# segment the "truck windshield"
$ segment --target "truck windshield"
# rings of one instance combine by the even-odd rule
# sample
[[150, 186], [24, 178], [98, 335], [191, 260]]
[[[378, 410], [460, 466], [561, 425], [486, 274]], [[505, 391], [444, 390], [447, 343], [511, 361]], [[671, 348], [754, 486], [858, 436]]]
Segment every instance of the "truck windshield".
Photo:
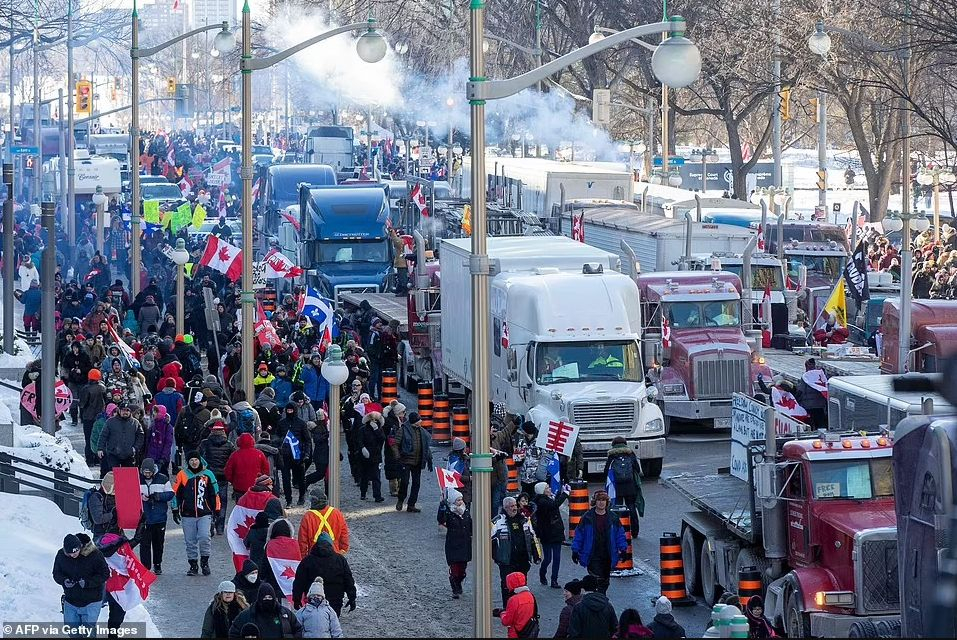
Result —
[[820, 274], [832, 280], [835, 280], [840, 277], [843, 271], [845, 257], [839, 256], [830, 256], [790, 254], [787, 256], [788, 270], [788, 275], [796, 280], [799, 274], [799, 269], [802, 264], [807, 267], [808, 272], [813, 273]]
[[615, 380], [636, 382], [642, 379], [638, 347], [635, 341], [596, 342], [539, 343], [536, 348], [536, 382], [541, 385], [592, 380]]
[[701, 327], [733, 327], [740, 326], [740, 313], [738, 300], [726, 300], [702, 303], [688, 302], [676, 302], [667, 304], [666, 309], [670, 327], [674, 329], [679, 329]]
[[312, 247], [312, 254], [313, 262], [320, 263], [335, 263], [358, 262], [381, 263], [389, 260], [387, 243], [385, 239], [373, 239], [371, 240], [324, 240], [310, 243]]
[[819, 461], [811, 463], [811, 474], [815, 499], [857, 499], [861, 500], [884, 497], [890, 497], [894, 495], [892, 460], [890, 457], [880, 458], [833, 461]]

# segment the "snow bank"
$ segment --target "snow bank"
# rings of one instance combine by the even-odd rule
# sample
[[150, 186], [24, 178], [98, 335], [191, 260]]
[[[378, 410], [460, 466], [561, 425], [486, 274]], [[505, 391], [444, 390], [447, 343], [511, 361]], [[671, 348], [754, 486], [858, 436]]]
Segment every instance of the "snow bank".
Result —
[[[52, 469], [68, 472], [75, 475], [88, 478], [94, 478], [93, 474], [87, 465], [84, 456], [75, 450], [69, 437], [61, 431], [52, 436], [44, 432], [39, 427], [32, 425], [25, 426], [14, 424], [14, 447], [0, 447], [0, 451], [43, 465]], [[0, 408], [1, 415], [6, 407]]]
[[[63, 589], [52, 580], [53, 562], [66, 534], [80, 532], [82, 528], [76, 518], [66, 516], [50, 501], [40, 497], [12, 495], [0, 493], [0, 512], [5, 515], [0, 521], [0, 540], [4, 541], [0, 548], [0, 621], [61, 622], [60, 601]], [[142, 605], [127, 613], [126, 622], [145, 622], [148, 637], [161, 637], [149, 613]], [[100, 622], [106, 624], [108, 607], [101, 611]]]

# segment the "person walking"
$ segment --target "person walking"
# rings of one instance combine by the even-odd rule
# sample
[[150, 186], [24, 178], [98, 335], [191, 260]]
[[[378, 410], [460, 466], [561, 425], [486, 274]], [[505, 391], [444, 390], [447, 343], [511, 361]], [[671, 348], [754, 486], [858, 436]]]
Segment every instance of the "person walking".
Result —
[[317, 577], [309, 588], [304, 606], [295, 613], [303, 629], [303, 638], [344, 638], [338, 616], [325, 597], [324, 584], [322, 577]]
[[638, 537], [640, 526], [639, 516], [643, 516], [645, 504], [641, 487], [641, 466], [633, 449], [629, 447], [624, 437], [618, 436], [612, 442], [612, 448], [608, 450], [605, 468], [606, 490], [615, 505], [624, 505], [629, 511], [631, 533], [633, 538]]
[[248, 558], [243, 561], [242, 567], [238, 570], [231, 581], [237, 590], [244, 598], [247, 603], [255, 600], [258, 594], [259, 582], [259, 570], [257, 564]]
[[463, 592], [462, 586], [466, 578], [468, 564], [472, 558], [472, 519], [462, 493], [455, 489], [449, 489], [447, 496], [440, 507], [437, 518], [439, 525], [446, 527], [445, 548], [446, 561], [449, 566], [449, 576], [453, 599], [459, 599]]
[[520, 513], [517, 502], [514, 497], [506, 497], [503, 502], [503, 512], [493, 520], [491, 533], [493, 559], [499, 567], [501, 582], [501, 589], [503, 606], [507, 604], [511, 590], [507, 585], [506, 578], [509, 574], [516, 572], [527, 575], [532, 563], [538, 563], [541, 558], [539, 544], [530, 521]]
[[539, 617], [536, 599], [529, 589], [526, 584], [526, 576], [520, 572], [512, 572], [506, 576], [506, 586], [512, 594], [504, 609], [493, 609], [492, 615], [499, 618], [503, 626], [507, 627], [507, 634], [509, 638], [529, 637], [538, 637], [539, 631]]
[[573, 580], [566, 583], [563, 588], [563, 597], [565, 604], [560, 613], [559, 618], [558, 626], [553, 638], [562, 638], [571, 637], [569, 633], [569, 625], [572, 612], [575, 607], [582, 600], [581, 589], [581, 584], [579, 580]]
[[243, 594], [237, 591], [236, 584], [227, 580], [220, 583], [216, 593], [206, 610], [202, 625], [201, 638], [226, 638], [233, 623], [240, 613], [246, 609], [249, 605]]
[[493, 470], [491, 478], [492, 513], [497, 515], [501, 510], [503, 501], [506, 496], [508, 477], [507, 459], [513, 455], [514, 436], [518, 428], [518, 423], [506, 415], [503, 425], [496, 418], [491, 421], [491, 437], [490, 452], [492, 456], [492, 464]]
[[92, 439], [93, 425], [105, 409], [106, 401], [106, 388], [101, 381], [102, 375], [99, 369], [93, 368], [87, 374], [88, 382], [80, 389], [79, 398], [79, 416], [82, 423], [85, 442], [85, 456], [87, 464], [92, 467], [97, 464], [97, 455], [93, 448]]
[[596, 577], [598, 581], [597, 589], [602, 593], [606, 593], [609, 583], [611, 568], [617, 565], [619, 556], [627, 550], [627, 543], [624, 530], [617, 515], [609, 510], [609, 495], [603, 490], [597, 490], [593, 495], [590, 508], [584, 515], [576, 528], [572, 546], [572, 561], [587, 569], [590, 575]]
[[114, 494], [115, 483], [113, 474], [111, 470], [104, 475], [98, 488], [92, 492], [87, 503], [89, 523], [83, 523], [93, 534], [95, 539], [107, 533], [115, 533], [120, 531], [117, 522], [116, 502]]
[[142, 450], [145, 438], [142, 425], [132, 417], [131, 408], [129, 404], [125, 402], [119, 405], [116, 415], [107, 420], [103, 430], [100, 435], [98, 455], [101, 460], [105, 460], [105, 470], [109, 471], [118, 466], [134, 466], [137, 452]]
[[655, 603], [655, 615], [653, 621], [647, 626], [652, 632], [654, 638], [685, 638], [686, 634], [685, 630], [675, 619], [672, 613], [672, 604], [668, 598], [664, 596], [660, 596]]
[[238, 448], [230, 454], [224, 469], [225, 480], [233, 487], [233, 501], [237, 501], [254, 486], [258, 478], [270, 475], [270, 466], [264, 453], [256, 448], [253, 436], [248, 433], [243, 433], [237, 439]]
[[[581, 589], [585, 592], [580, 603], [573, 608], [569, 623], [569, 637], [576, 638], [612, 638], [618, 627], [618, 619], [615, 611], [604, 592], [600, 588], [599, 579], [594, 575], [588, 574], [581, 581]], [[576, 539], [579, 532], [576, 528]]]
[[328, 504], [328, 499], [322, 488], [316, 487], [310, 491], [310, 508], [304, 515], [300, 523], [297, 537], [301, 553], [303, 557], [311, 551], [320, 536], [324, 533], [328, 534], [337, 553], [346, 554], [349, 550], [349, 527], [341, 511]]
[[384, 450], [384, 474], [389, 486], [389, 497], [398, 497], [399, 483], [402, 475], [401, 466], [398, 460], [397, 449], [397, 443], [401, 433], [401, 426], [406, 416], [406, 406], [395, 399], [391, 404], [383, 409], [383, 414], [385, 421], [384, 432], [386, 439], [386, 446]]
[[429, 471], [433, 472], [433, 465], [430, 448], [431, 436], [421, 425], [421, 420], [418, 413], [412, 411], [408, 416], [408, 420], [401, 424], [399, 437], [396, 446], [396, 455], [401, 466], [401, 477], [396, 506], [396, 511], [402, 511], [404, 501], [408, 498], [407, 511], [411, 513], [419, 513], [421, 510], [415, 506], [418, 496], [423, 468], [427, 467]]
[[90, 627], [95, 625], [101, 611], [105, 584], [110, 575], [110, 571], [103, 555], [90, 540], [84, 545], [76, 534], [68, 534], [64, 537], [62, 548], [57, 551], [52, 572], [54, 581], [63, 588], [63, 623], [71, 627], [84, 626]]
[[143, 504], [144, 529], [140, 545], [140, 559], [145, 568], [151, 568], [154, 574], [161, 576], [169, 502], [173, 500], [174, 494], [168, 478], [165, 474], [159, 472], [153, 458], [144, 458], [140, 470], [140, 491]]
[[258, 630], [258, 637], [265, 638], [285, 638], [302, 637], [302, 627], [295, 615], [290, 609], [281, 603], [272, 585], [263, 582], [259, 588], [256, 601], [238, 615], [233, 621], [228, 634], [228, 638], [240, 638], [245, 637], [244, 628], [248, 625], [254, 625]]
[[293, 584], [293, 605], [297, 608], [302, 607], [303, 597], [317, 578], [322, 578], [325, 592], [330, 605], [337, 615], [341, 615], [343, 600], [347, 598], [346, 604], [350, 611], [354, 611], [356, 606], [357, 591], [351, 568], [345, 556], [334, 551], [331, 537], [324, 531], [298, 566]]
[[370, 412], [363, 417], [362, 426], [359, 433], [361, 446], [360, 452], [362, 457], [361, 462], [362, 478], [360, 484], [360, 500], [366, 500], [368, 486], [372, 485], [374, 501], [378, 503], [384, 502], [381, 489], [380, 467], [382, 460], [383, 447], [385, 443], [384, 426], [384, 418], [380, 412]]
[[202, 459], [206, 461], [207, 469], [212, 472], [216, 479], [218, 490], [219, 503], [211, 531], [223, 535], [225, 527], [228, 498], [228, 483], [225, 472], [226, 465], [233, 452], [237, 450], [236, 445], [227, 438], [224, 423], [217, 420], [212, 426], [210, 435], [199, 444], [198, 452]]
[[219, 500], [217, 482], [213, 473], [205, 468], [204, 462], [195, 450], [186, 454], [185, 467], [177, 474], [173, 487], [174, 496], [173, 505], [173, 521], [182, 526], [189, 567], [186, 575], [193, 576], [198, 575], [200, 567], [204, 575], [210, 575], [211, 571], [208, 563], [211, 550], [210, 527], [213, 515], [219, 507]]
[[303, 505], [305, 501], [305, 484], [304, 461], [311, 457], [312, 443], [312, 437], [305, 422], [298, 417], [298, 407], [295, 402], [289, 401], [284, 408], [283, 419], [279, 422], [273, 442], [280, 450], [282, 458], [282, 464], [280, 468], [284, 493], [287, 507], [292, 506], [293, 494], [291, 480], [295, 482], [298, 493], [298, 505]]
[[146, 438], [146, 446], [145, 457], [153, 459], [157, 468], [157, 472], [168, 473], [169, 465], [175, 446], [174, 430], [165, 406], [156, 403], [152, 408], [150, 422]]
[[568, 494], [562, 490], [556, 498], [548, 482], [540, 482], [535, 485], [535, 496], [533, 500], [536, 507], [532, 517], [533, 526], [541, 543], [543, 551], [543, 558], [539, 568], [539, 578], [542, 585], [548, 584], [547, 577], [548, 569], [551, 565], [551, 576], [550, 587], [556, 589], [561, 587], [558, 581], [561, 561], [561, 550], [565, 538], [564, 533], [565, 528], [561, 513], [560, 506], [568, 499]]

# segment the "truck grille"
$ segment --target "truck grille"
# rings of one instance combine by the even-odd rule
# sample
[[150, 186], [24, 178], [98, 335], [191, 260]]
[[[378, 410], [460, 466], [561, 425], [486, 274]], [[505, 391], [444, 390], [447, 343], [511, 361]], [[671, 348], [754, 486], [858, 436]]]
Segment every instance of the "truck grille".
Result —
[[748, 385], [750, 364], [747, 358], [728, 356], [723, 357], [715, 356], [710, 356], [705, 358], [697, 358], [693, 360], [694, 384], [694, 399], [698, 400], [707, 399], [729, 399], [734, 392], [749, 393]]
[[900, 602], [897, 545], [897, 539], [874, 539], [864, 538], [861, 543], [857, 559], [861, 564], [859, 589], [861, 593], [864, 613], [872, 613], [898, 611]]
[[572, 413], [571, 417], [573, 424], [578, 425], [581, 433], [592, 433], [604, 431], [609, 428], [622, 427], [630, 427], [634, 426], [636, 407], [634, 402], [591, 402], [589, 403], [575, 404], [572, 408]]

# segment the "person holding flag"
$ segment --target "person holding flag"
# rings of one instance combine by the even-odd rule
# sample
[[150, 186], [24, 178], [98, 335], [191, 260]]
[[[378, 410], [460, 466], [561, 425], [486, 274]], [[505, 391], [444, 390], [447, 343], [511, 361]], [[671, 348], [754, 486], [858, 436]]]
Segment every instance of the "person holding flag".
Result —
[[[533, 527], [542, 545], [543, 557], [539, 570], [539, 578], [542, 585], [549, 584], [547, 580], [547, 570], [551, 565], [551, 576], [550, 587], [556, 589], [561, 587], [558, 581], [561, 561], [561, 549], [565, 539], [565, 527], [559, 507], [567, 500], [570, 491], [561, 486], [555, 474], [550, 473], [549, 482], [538, 482], [535, 486], [535, 495], [533, 499], [536, 509], [532, 517]], [[559, 458], [557, 454], [553, 454], [549, 466], [551, 473], [553, 467], [558, 467]]]
[[827, 376], [823, 370], [819, 368], [815, 358], [809, 358], [805, 363], [805, 371], [796, 388], [795, 395], [799, 403], [807, 412], [809, 416], [809, 423], [813, 429], [828, 428], [828, 418], [827, 405], [828, 399]]
[[831, 344], [842, 344], [847, 341], [849, 334], [847, 327], [847, 318], [844, 277], [838, 282], [826, 303], [820, 317], [815, 325], [814, 338], [817, 343], [825, 347]]
[[612, 447], [608, 452], [605, 468], [606, 490], [612, 503], [616, 505], [623, 505], [627, 507], [630, 517], [632, 537], [638, 537], [640, 527], [639, 516], [643, 516], [645, 505], [641, 487], [641, 465], [633, 449], [628, 446], [627, 441], [624, 437], [618, 436], [612, 442]]
[[312, 439], [306, 423], [298, 417], [298, 406], [295, 401], [290, 401], [285, 404], [283, 418], [279, 421], [274, 441], [278, 443], [283, 463], [280, 468], [285, 499], [287, 508], [292, 506], [292, 488], [290, 480], [290, 475], [295, 483], [298, 490], [298, 505], [303, 505], [305, 501], [306, 486], [305, 481], [305, 461], [311, 457], [312, 447]]

